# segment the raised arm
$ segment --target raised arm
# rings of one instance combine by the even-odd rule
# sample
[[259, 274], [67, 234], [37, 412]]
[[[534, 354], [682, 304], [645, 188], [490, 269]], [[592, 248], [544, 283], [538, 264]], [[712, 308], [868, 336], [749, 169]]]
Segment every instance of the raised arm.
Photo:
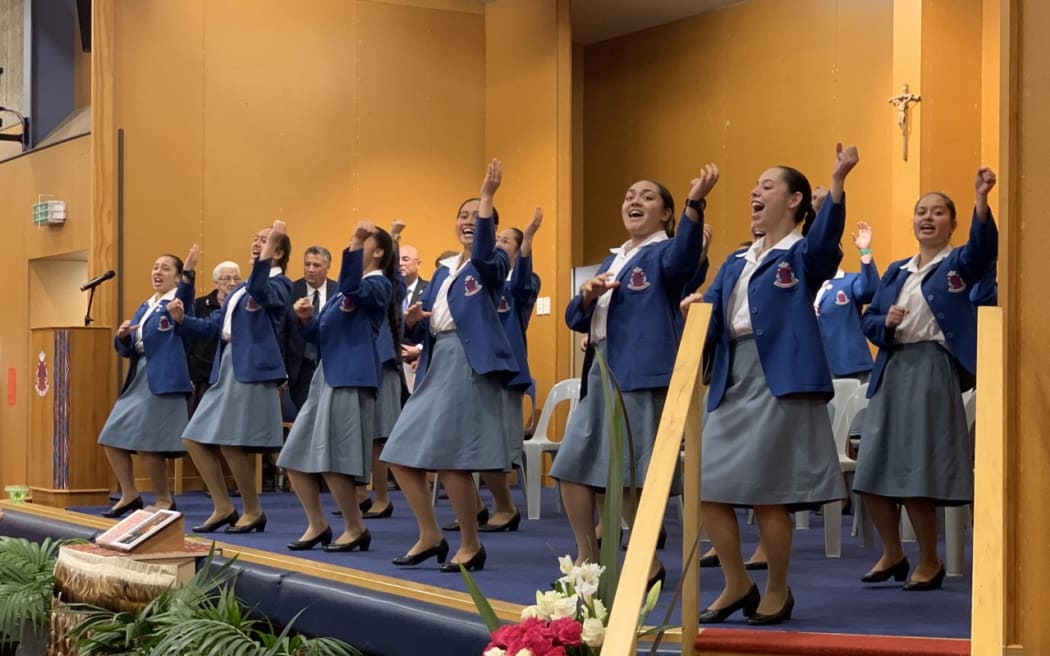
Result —
[[290, 286], [282, 281], [271, 280], [270, 271], [272, 264], [272, 259], [281, 237], [286, 234], [286, 225], [284, 221], [276, 220], [257, 259], [253, 264], [252, 269], [246, 284], [248, 292], [256, 302], [270, 310], [279, 309], [283, 311], [288, 307], [291, 294]]
[[[509, 291], [518, 306], [528, 306], [528, 313], [531, 314], [531, 307], [534, 305], [539, 292], [539, 278], [533, 274], [531, 253], [534, 237], [542, 222], [543, 214], [542, 209], [537, 206], [533, 218], [523, 231], [523, 238], [515, 267], [511, 274], [509, 285]], [[522, 312], [527, 308], [521, 307]]]
[[870, 226], [865, 222], [857, 222], [857, 232], [851, 236], [860, 255], [861, 267], [860, 274], [854, 278], [852, 285], [853, 298], [857, 304], [862, 305], [870, 303], [878, 287], [879, 281], [878, 271], [871, 252], [872, 232]]
[[502, 176], [502, 163], [497, 159], [493, 159], [489, 164], [486, 176], [481, 186], [479, 207], [472, 244], [471, 261], [481, 276], [483, 283], [495, 289], [502, 287], [509, 271], [509, 260], [507, 254], [496, 246], [493, 207], [494, 194], [501, 184]]
[[[678, 232], [670, 248], [666, 249], [661, 260], [661, 270], [666, 280], [678, 282], [680, 295], [681, 289], [695, 277], [703, 247], [704, 210], [706, 206], [706, 197], [718, 181], [720, 171], [715, 163], [708, 163], [702, 167], [697, 176], [691, 180]], [[704, 281], [700, 280], [696, 287]]]
[[976, 200], [967, 243], [963, 246], [960, 256], [960, 272], [971, 285], [977, 283], [995, 263], [998, 256], [998, 231], [988, 203], [988, 196], [996, 183], [995, 173], [988, 167], [978, 169], [975, 184]]
[[846, 177], [859, 161], [859, 156], [856, 146], [844, 147], [841, 143], [837, 143], [835, 160], [833, 165], [832, 180], [826, 199], [822, 202], [814, 220], [804, 239], [803, 246], [803, 261], [810, 278], [819, 282], [829, 279], [836, 273], [842, 254], [839, 245], [844, 231], [845, 221], [845, 196], [844, 185]]

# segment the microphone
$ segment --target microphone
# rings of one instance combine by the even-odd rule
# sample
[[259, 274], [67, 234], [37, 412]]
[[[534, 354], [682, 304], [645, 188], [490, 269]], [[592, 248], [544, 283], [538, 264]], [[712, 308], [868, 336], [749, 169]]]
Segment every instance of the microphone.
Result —
[[109, 270], [104, 273], [90, 280], [80, 287], [80, 291], [84, 291], [95, 288], [103, 282], [115, 277], [116, 273], [114, 270]]

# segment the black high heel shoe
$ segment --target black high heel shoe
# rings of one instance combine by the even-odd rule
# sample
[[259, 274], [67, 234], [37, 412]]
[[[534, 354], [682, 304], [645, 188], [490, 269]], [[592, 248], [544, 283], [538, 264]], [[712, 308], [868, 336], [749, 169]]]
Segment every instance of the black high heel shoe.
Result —
[[265, 513], [263, 513], [258, 518], [243, 526], [238, 526], [234, 523], [230, 524], [225, 530], [226, 533], [237, 534], [246, 534], [255, 531], [261, 533], [264, 531], [267, 521]]
[[364, 519], [383, 518], [388, 518], [392, 516], [393, 508], [392, 502], [389, 502], [384, 509], [380, 511], [368, 511], [361, 514]]
[[898, 582], [906, 580], [910, 569], [910, 565], [907, 557], [905, 557], [894, 565], [888, 568], [880, 570], [873, 570], [861, 577], [861, 581], [865, 583], [874, 583], [886, 581], [892, 577]]
[[790, 620], [794, 604], [794, 599], [791, 591], [789, 587], [787, 600], [781, 610], [771, 614], [763, 614], [755, 613], [747, 619], [747, 623], [751, 625], [769, 625], [778, 624], [786, 620]]
[[[367, 513], [371, 508], [373, 506], [373, 502], [371, 498], [366, 498], [358, 504], [359, 508], [362, 513]], [[342, 510], [336, 509], [331, 513], [335, 516], [343, 516]]]
[[460, 572], [460, 565], [468, 571], [479, 571], [483, 570], [487, 555], [483, 545], [478, 552], [468, 560], [462, 563], [457, 563], [450, 561], [440, 564], [439, 571], [446, 573], [456, 573]]
[[[483, 507], [483, 509], [477, 513], [477, 522], [479, 526], [486, 525], [490, 517], [487, 507]], [[443, 531], [450, 531], [455, 532], [459, 531], [458, 519], [453, 521], [441, 527]]]
[[330, 525], [317, 535], [312, 538], [305, 540], [297, 540], [288, 544], [287, 549], [294, 551], [303, 551], [312, 549], [319, 543], [325, 548], [331, 543], [333, 535]]
[[100, 514], [107, 518], [120, 518], [130, 512], [142, 509], [144, 505], [140, 495], [133, 500], [121, 506], [114, 506]]
[[746, 595], [724, 608], [718, 609], [707, 608], [699, 615], [699, 623], [721, 623], [738, 610], [742, 610], [745, 617], [750, 618], [755, 616], [757, 608], [760, 602], [760, 595], [757, 587], [754, 583]]
[[196, 533], [211, 533], [216, 531], [226, 525], [233, 525], [238, 521], [240, 517], [237, 511], [233, 510], [229, 515], [214, 522], [199, 525], [192, 528], [192, 531]]
[[[665, 548], [666, 543], [668, 535], [665, 528], [661, 525], [657, 540], [656, 549], [661, 550]], [[627, 545], [625, 542], [622, 546], [622, 548], [625, 552], [627, 549]], [[600, 547], [600, 538], [599, 540], [599, 549]]]
[[368, 551], [371, 543], [371, 534], [367, 528], [362, 534], [350, 542], [346, 543], [332, 543], [324, 546], [323, 550], [330, 553], [337, 552], [349, 552], [355, 549], [360, 549], [360, 551]]
[[492, 524], [486, 523], [479, 526], [478, 530], [481, 532], [500, 532], [504, 531], [513, 532], [517, 532], [521, 519], [521, 513], [516, 511], [514, 515], [506, 522], [502, 524]]
[[709, 555], [703, 556], [699, 559], [699, 566], [704, 568], [709, 567], [717, 567], [720, 565], [720, 561], [719, 557], [717, 553]]
[[392, 559], [392, 563], [398, 566], [413, 566], [417, 565], [436, 555], [438, 563], [444, 563], [447, 557], [449, 550], [449, 545], [446, 540], [442, 539], [439, 543], [423, 550], [415, 554], [408, 554]]
[[905, 583], [902, 589], [906, 591], [926, 591], [939, 589], [942, 587], [943, 581], [946, 575], [946, 571], [943, 563], [940, 568], [933, 578], [927, 581], [917, 581], [910, 579]]

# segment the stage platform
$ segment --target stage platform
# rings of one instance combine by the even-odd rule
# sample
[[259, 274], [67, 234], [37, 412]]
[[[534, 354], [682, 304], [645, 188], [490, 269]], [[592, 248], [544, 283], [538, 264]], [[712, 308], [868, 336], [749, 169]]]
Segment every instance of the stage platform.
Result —
[[[267, 493], [262, 498], [268, 521], [265, 532], [245, 535], [214, 534], [225, 557], [236, 556], [245, 569], [237, 590], [242, 599], [279, 623], [305, 609], [295, 626], [306, 634], [337, 636], [376, 656], [411, 654], [480, 654], [488, 633], [479, 620], [460, 576], [439, 572], [433, 559], [416, 568], [397, 568], [389, 560], [405, 552], [415, 540], [416, 526], [399, 492], [392, 492], [395, 508], [393, 518], [368, 520], [373, 539], [370, 551], [331, 555], [320, 550], [290, 553], [284, 546], [301, 535], [306, 521], [293, 493]], [[898, 584], [862, 585], [858, 579], [878, 557], [876, 549], [865, 549], [849, 533], [850, 516], [844, 516], [842, 559], [825, 559], [821, 518], [813, 515], [810, 530], [796, 530], [790, 583], [797, 602], [792, 620], [778, 627], [750, 628], [739, 614], [717, 628], [702, 630], [697, 642], [704, 654], [969, 654], [971, 574], [947, 579], [944, 589], [925, 593], [904, 593]], [[473, 576], [503, 619], [510, 621], [558, 576], [557, 557], [575, 549], [565, 518], [555, 512], [553, 490], [545, 490], [543, 519], [523, 522], [518, 532], [481, 535], [489, 556], [484, 570]], [[3, 502], [7, 517], [0, 524], [0, 532], [33, 538], [70, 536], [89, 537], [113, 523], [98, 516], [101, 507], [62, 510]], [[659, 606], [650, 618], [651, 623], [663, 623], [681, 568], [681, 531], [676, 512], [671, 511], [664, 522], [670, 535], [666, 549], [657, 552], [669, 574]], [[205, 520], [211, 509], [209, 498], [192, 492], [176, 499], [189, 527]], [[718, 569], [701, 569], [701, 604], [706, 605], [716, 597], [723, 581]], [[679, 653], [680, 634], [672, 631], [665, 636], [660, 654]], [[743, 524], [745, 557], [757, 540], [757, 528]], [[451, 521], [453, 516], [446, 500], [438, 504], [439, 522]], [[761, 589], [766, 573], [757, 570], [752, 576]], [[666, 624], [679, 624], [677, 609], [672, 610]], [[332, 516], [333, 530], [341, 530], [341, 519]], [[906, 550], [915, 561], [915, 545], [906, 545]], [[329, 497], [323, 496], [327, 510], [335, 509]], [[455, 550], [457, 534], [447, 537]]]

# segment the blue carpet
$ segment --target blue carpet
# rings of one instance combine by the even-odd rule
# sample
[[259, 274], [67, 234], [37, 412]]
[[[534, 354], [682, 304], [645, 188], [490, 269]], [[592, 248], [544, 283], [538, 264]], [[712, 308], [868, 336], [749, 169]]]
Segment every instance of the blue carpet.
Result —
[[[797, 604], [791, 621], [774, 629], [808, 632], [844, 633], [957, 638], [969, 638], [971, 598], [970, 548], [967, 544], [967, 570], [963, 577], [948, 578], [942, 590], [923, 593], [904, 593], [898, 584], [861, 585], [859, 578], [878, 560], [878, 549], [866, 549], [848, 533], [852, 517], [844, 515], [842, 558], [824, 558], [822, 517], [811, 514], [811, 529], [795, 531], [790, 583]], [[573, 553], [575, 546], [565, 517], [555, 512], [554, 491], [544, 488], [542, 520], [523, 521], [517, 533], [481, 534], [489, 556], [484, 571], [473, 574], [480, 588], [490, 598], [521, 604], [533, 603], [536, 589], [545, 590], [558, 575], [557, 556]], [[318, 550], [295, 553], [299, 557], [465, 592], [461, 576], [439, 572], [433, 559], [415, 568], [398, 568], [389, 561], [405, 552], [416, 541], [416, 525], [399, 491], [390, 493], [395, 506], [393, 517], [367, 521], [373, 536], [371, 551], [335, 555]], [[291, 555], [284, 545], [299, 538], [307, 525], [295, 495], [290, 493], [267, 493], [261, 498], [268, 520], [265, 532], [243, 535], [216, 533], [217, 540]], [[649, 621], [660, 622], [681, 576], [681, 529], [676, 512], [667, 512], [668, 549], [656, 552], [669, 572], [660, 603]], [[189, 493], [176, 499], [189, 527], [203, 522], [211, 512], [211, 501], [201, 493]], [[701, 569], [701, 604], [705, 606], [717, 597], [723, 582], [719, 569]], [[740, 521], [746, 559], [757, 542], [757, 528]], [[452, 522], [453, 516], [448, 500], [440, 500], [437, 509], [439, 523]], [[728, 628], [750, 628], [739, 613], [724, 624]], [[917, 560], [917, 546], [905, 543], [905, 550], [914, 564]], [[750, 572], [761, 590], [765, 581], [765, 571]], [[330, 516], [334, 533], [342, 531], [341, 518]], [[327, 494], [322, 496], [327, 512], [336, 507]], [[458, 533], [447, 533], [453, 552], [456, 548]], [[81, 512], [98, 513], [102, 508], [73, 508]], [[675, 625], [681, 622], [676, 608], [669, 623]]]

